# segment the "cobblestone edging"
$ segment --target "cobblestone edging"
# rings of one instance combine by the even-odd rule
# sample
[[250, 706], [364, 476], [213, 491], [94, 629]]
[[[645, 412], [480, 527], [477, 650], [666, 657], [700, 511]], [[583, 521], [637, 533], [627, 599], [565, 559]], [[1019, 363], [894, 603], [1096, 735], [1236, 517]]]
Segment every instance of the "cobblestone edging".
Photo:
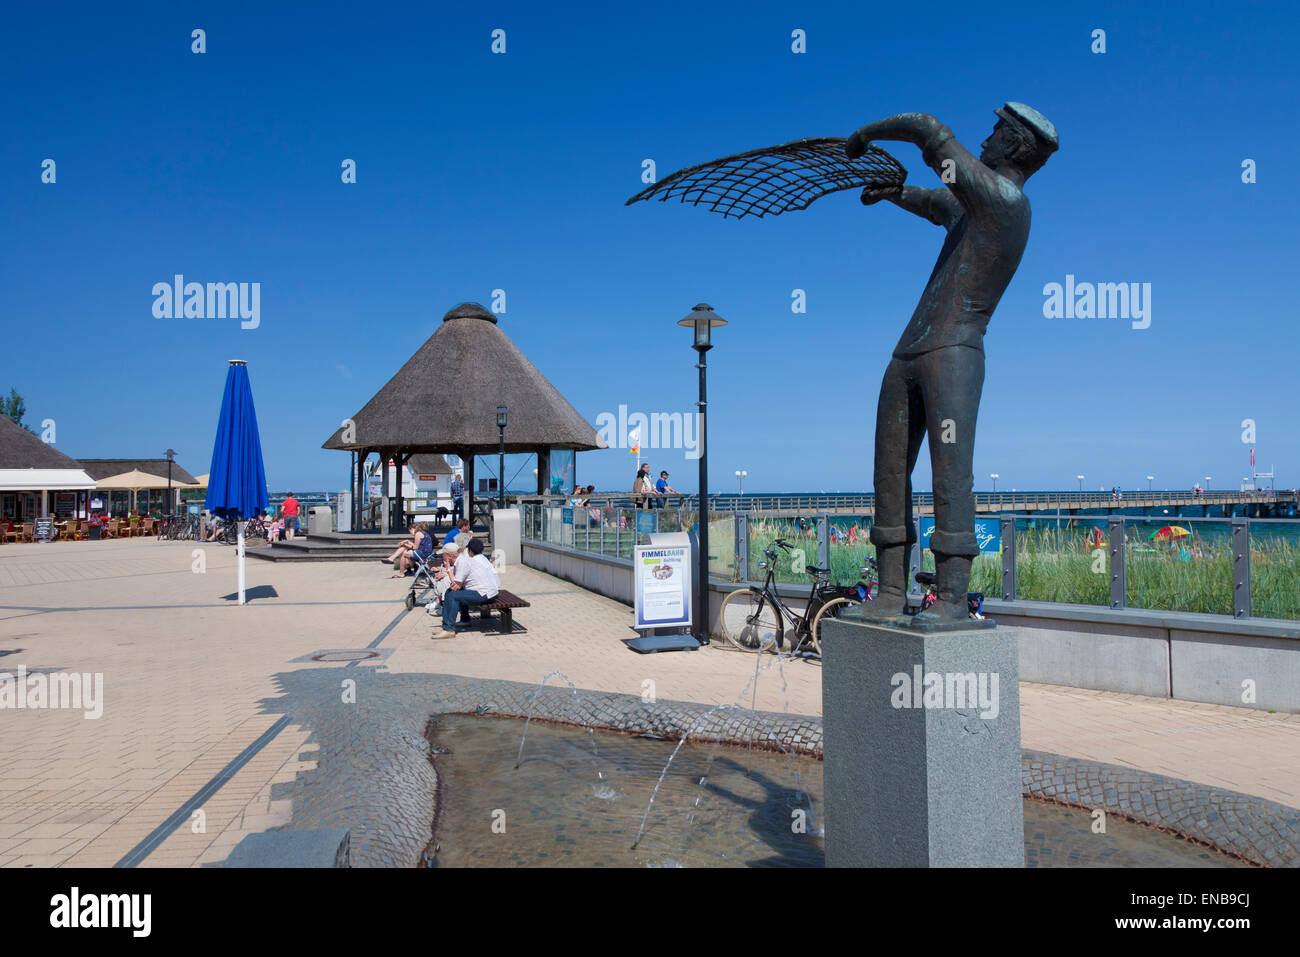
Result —
[[1097, 808], [1204, 843], [1260, 865], [1300, 867], [1300, 810], [1262, 798], [1143, 771], [1037, 751], [1022, 751], [1022, 779], [1026, 795], [1093, 810]]
[[[692, 740], [752, 743], [762, 748], [822, 757], [821, 717], [768, 713], [674, 701], [649, 702], [632, 695], [573, 690], [554, 677], [539, 693], [536, 684], [445, 675], [392, 674], [374, 667], [306, 669], [277, 676], [284, 695], [263, 701], [268, 712], [289, 714], [318, 747], [316, 769], [300, 775], [273, 798], [293, 798], [292, 830], [345, 826], [352, 831], [352, 866], [415, 866], [427, 845], [434, 821], [437, 782], [424, 732], [430, 717], [449, 712], [526, 718], [536, 699], [533, 719], [677, 739], [690, 729]], [[1261, 864], [1300, 866], [1300, 811], [1267, 800], [1131, 769], [1040, 752], [1024, 751], [1022, 762], [1025, 795], [1113, 813], [1197, 840]], [[343, 703], [342, 681], [355, 680], [355, 704]]]

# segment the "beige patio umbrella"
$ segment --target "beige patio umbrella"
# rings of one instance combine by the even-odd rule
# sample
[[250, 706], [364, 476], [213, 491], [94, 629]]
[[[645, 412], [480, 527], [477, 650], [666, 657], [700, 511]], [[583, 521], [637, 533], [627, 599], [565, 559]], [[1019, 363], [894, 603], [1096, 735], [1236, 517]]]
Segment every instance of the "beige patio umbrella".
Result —
[[[128, 490], [136, 491], [144, 489], [167, 488], [167, 477], [161, 477], [138, 470], [133, 470], [128, 472], [96, 480], [95, 485], [97, 489]], [[180, 484], [173, 481], [173, 486]]]
[[[95, 486], [97, 490], [127, 490], [132, 492], [132, 505], [137, 504], [137, 493], [141, 490], [167, 488], [167, 478], [144, 472], [138, 469], [97, 480]], [[173, 488], [181, 484], [172, 481]]]

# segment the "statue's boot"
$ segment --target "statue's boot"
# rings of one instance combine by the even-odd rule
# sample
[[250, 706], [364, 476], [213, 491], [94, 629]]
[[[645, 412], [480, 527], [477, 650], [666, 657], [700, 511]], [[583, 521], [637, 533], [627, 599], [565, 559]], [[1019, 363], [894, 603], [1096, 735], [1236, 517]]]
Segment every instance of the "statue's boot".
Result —
[[855, 613], [867, 619], [877, 619], [896, 618], [906, 613], [907, 576], [909, 569], [909, 543], [876, 546], [877, 567], [879, 572], [879, 589], [873, 600], [861, 603], [855, 607]]
[[927, 609], [915, 616], [916, 622], [962, 622], [969, 619], [968, 593], [972, 556], [946, 554], [935, 551], [937, 579], [937, 600]]

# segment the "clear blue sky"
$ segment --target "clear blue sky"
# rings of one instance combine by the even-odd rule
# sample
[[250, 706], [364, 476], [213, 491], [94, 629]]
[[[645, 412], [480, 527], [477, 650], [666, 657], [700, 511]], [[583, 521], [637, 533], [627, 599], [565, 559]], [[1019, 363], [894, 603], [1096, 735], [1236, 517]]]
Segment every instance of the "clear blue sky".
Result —
[[[729, 320], [710, 356], [712, 488], [734, 490], [733, 470], [748, 469], [747, 490], [870, 489], [875, 406], [881, 373], [933, 266], [943, 231], [884, 203], [865, 210], [851, 191], [823, 199], [806, 212], [740, 222], [676, 204], [621, 205], [640, 188], [641, 160], [654, 158], [660, 177], [686, 164], [801, 137], [839, 135], [901, 110], [934, 112], [976, 151], [1005, 99], [1029, 102], [1057, 124], [1062, 149], [1027, 186], [1035, 217], [1027, 253], [990, 326], [975, 487], [1064, 488], [1106, 486], [1186, 487], [1208, 475], [1222, 488], [1249, 471], [1240, 422], [1255, 419], [1259, 465], [1277, 464], [1280, 485], [1300, 485], [1296, 424], [1297, 23], [1292, 6], [1245, 3], [1004, 4], [930, 13], [915, 5], [747, 3], [726, 4], [134, 4], [6, 4], [0, 16], [0, 220], [5, 226], [0, 268], [0, 390], [14, 385], [27, 400], [29, 421], [56, 420], [58, 448], [76, 457], [154, 457], [170, 446], [192, 473], [207, 471], [228, 357], [248, 359], [272, 488], [340, 489], [347, 456], [319, 449], [342, 418], [356, 411], [433, 332], [449, 306], [507, 291], [502, 328], [593, 424], [602, 411], [691, 411], [697, 384], [688, 332], [673, 324], [701, 299]], [[195, 281], [261, 282], [261, 327], [245, 332], [234, 320], [155, 319], [151, 287], [178, 272]], [[1042, 317], [1044, 283], [1078, 281], [1152, 283], [1152, 324]], [[633, 458], [622, 450], [581, 454], [578, 478], [604, 489], [630, 487]], [[680, 451], [647, 450], [681, 490], [696, 490], [695, 464]], [[891, 147], [917, 185], [939, 185], [912, 146]], [[792, 289], [807, 290], [808, 314], [790, 312]], [[344, 158], [357, 160], [358, 183], [339, 181]], [[807, 54], [791, 53], [791, 30], [807, 31]], [[207, 53], [191, 54], [192, 29], [206, 29]], [[506, 30], [507, 54], [489, 52], [494, 28]], [[1243, 159], [1257, 161], [1258, 183], [1241, 183]], [[43, 159], [57, 161], [57, 183], [41, 183]], [[1090, 52], [1095, 28], [1106, 30], [1107, 53]], [[915, 487], [930, 486], [924, 453]]]

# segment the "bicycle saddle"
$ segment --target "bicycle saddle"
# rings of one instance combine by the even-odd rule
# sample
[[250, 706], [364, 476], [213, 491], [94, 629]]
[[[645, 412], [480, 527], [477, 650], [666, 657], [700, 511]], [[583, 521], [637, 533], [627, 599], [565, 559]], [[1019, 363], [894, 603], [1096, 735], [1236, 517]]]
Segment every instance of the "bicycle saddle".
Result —
[[806, 565], [805, 568], [807, 574], [812, 575], [829, 575], [831, 570], [810, 565]]
[[915, 582], [925, 585], [930, 585], [937, 584], [937, 576], [935, 573], [927, 572], [918, 572], [915, 576]]

